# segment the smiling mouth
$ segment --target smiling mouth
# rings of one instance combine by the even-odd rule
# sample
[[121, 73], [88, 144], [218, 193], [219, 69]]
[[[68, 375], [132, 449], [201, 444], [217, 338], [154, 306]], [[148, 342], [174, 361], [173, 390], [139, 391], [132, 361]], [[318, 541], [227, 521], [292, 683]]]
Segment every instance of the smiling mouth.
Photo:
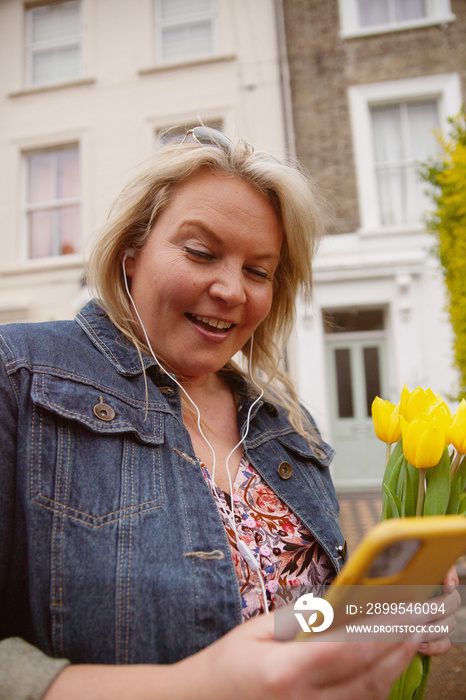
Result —
[[217, 332], [225, 332], [237, 325], [230, 322], [209, 317], [205, 316], [197, 315], [186, 313], [185, 315], [193, 322], [197, 325], [205, 328], [210, 331]]

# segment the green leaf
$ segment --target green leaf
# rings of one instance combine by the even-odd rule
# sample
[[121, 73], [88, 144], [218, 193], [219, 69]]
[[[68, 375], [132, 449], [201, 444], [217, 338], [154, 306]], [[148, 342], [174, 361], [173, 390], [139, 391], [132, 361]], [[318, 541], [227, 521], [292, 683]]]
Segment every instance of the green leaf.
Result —
[[459, 481], [454, 479], [452, 482], [449, 501], [447, 509], [447, 514], [457, 514], [459, 509], [460, 503], [461, 489], [461, 485]]
[[388, 700], [413, 700], [423, 680], [424, 669], [422, 655], [416, 654], [409, 666], [397, 680], [392, 687]]
[[428, 469], [428, 475], [425, 499], [424, 502], [423, 515], [427, 516], [432, 515], [445, 515], [449, 503], [451, 487], [450, 468], [450, 460], [448, 450], [446, 447], [437, 466]]
[[395, 446], [386, 465], [383, 479], [383, 483], [389, 484], [391, 480], [393, 471], [394, 472], [398, 473], [399, 469], [398, 461], [403, 455], [402, 441], [401, 438]]
[[383, 510], [381, 519], [384, 520], [392, 518], [399, 518], [401, 513], [401, 502], [397, 495], [390, 490], [386, 484], [383, 484], [384, 495], [384, 499], [386, 507]]
[[403, 700], [412, 700], [423, 678], [423, 663], [420, 654], [416, 654], [404, 674], [404, 682], [402, 690], [402, 696]]
[[404, 458], [402, 450], [400, 446], [401, 440], [400, 440], [390, 458], [387, 464], [384, 477], [382, 493], [383, 499], [383, 504], [382, 508], [381, 521], [394, 517], [400, 517], [401, 509], [401, 503], [400, 499], [395, 503], [391, 497], [395, 497], [400, 470], [401, 470]]
[[401, 516], [405, 518], [406, 489], [407, 487], [407, 473], [406, 466], [407, 464], [406, 459], [403, 459], [399, 472], [398, 478], [396, 486], [396, 493], [401, 503]]
[[458, 510], [458, 514], [462, 515], [466, 515], [466, 494], [464, 493], [463, 493], [460, 498], [460, 502]]
[[464, 456], [461, 461], [457, 470], [454, 475], [453, 480], [458, 480], [461, 486], [460, 490], [463, 491], [465, 487], [466, 481], [466, 459]]
[[424, 696], [427, 686], [430, 672], [431, 664], [431, 657], [424, 655], [420, 655], [422, 660], [423, 670], [422, 679], [413, 697], [413, 700], [423, 700]]
[[405, 507], [404, 512], [405, 517], [414, 517], [416, 513], [420, 473], [418, 469], [410, 463], [406, 462], [406, 474], [407, 478], [406, 483]]

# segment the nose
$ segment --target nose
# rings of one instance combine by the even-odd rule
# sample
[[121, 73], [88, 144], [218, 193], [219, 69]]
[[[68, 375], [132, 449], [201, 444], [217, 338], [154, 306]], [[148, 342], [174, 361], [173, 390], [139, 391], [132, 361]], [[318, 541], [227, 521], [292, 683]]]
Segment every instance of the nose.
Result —
[[211, 284], [209, 292], [211, 296], [224, 302], [229, 306], [236, 306], [245, 302], [246, 298], [245, 283], [242, 269], [238, 270], [224, 266]]

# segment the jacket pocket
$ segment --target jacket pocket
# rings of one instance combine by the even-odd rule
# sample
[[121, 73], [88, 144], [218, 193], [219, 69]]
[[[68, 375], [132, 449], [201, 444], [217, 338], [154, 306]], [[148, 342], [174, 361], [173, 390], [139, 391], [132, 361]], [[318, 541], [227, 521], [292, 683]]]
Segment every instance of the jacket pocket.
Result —
[[338, 502], [330, 476], [329, 469], [334, 453], [333, 449], [323, 441], [310, 446], [306, 439], [296, 432], [291, 431], [282, 435], [278, 439], [279, 443], [285, 448], [292, 458], [296, 466], [300, 466], [300, 473], [312, 491], [318, 490], [321, 503], [334, 518], [338, 518], [339, 507]]
[[59, 376], [38, 372], [33, 379], [31, 394], [33, 404], [30, 457], [32, 498], [36, 504], [93, 527], [100, 527], [129, 516], [141, 514], [163, 505], [161, 450], [163, 440], [163, 413], [159, 410], [146, 410], [145, 400], [132, 400], [110, 389], [106, 391], [69, 376]]

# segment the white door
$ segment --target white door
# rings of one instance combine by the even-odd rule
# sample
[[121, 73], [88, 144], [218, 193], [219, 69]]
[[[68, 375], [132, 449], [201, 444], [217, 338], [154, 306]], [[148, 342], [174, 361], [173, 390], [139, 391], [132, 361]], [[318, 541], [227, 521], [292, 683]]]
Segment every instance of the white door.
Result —
[[327, 336], [327, 364], [330, 393], [332, 445], [336, 452], [333, 464], [333, 477], [336, 487], [342, 489], [381, 488], [385, 459], [385, 446], [375, 436], [371, 414], [372, 402], [376, 395], [384, 397], [386, 389], [386, 357], [384, 332], [376, 331], [350, 333], [338, 333]]

